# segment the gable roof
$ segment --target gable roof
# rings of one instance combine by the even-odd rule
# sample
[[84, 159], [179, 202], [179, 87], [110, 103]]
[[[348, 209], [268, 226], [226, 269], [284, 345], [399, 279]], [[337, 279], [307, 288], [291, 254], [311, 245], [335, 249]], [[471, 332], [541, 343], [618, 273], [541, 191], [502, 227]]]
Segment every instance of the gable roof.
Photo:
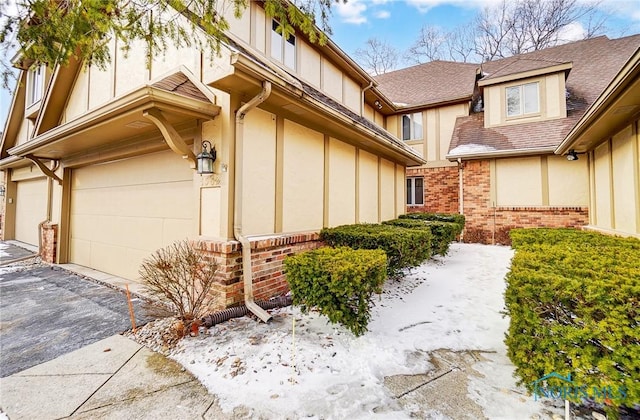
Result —
[[503, 59], [482, 64], [484, 77], [481, 82], [491, 77], [499, 77], [509, 75], [518, 69], [526, 71], [543, 68], [554, 63], [572, 63], [571, 69], [566, 79], [567, 101], [567, 118], [487, 128], [484, 127], [483, 114], [475, 114], [465, 117], [459, 117], [456, 121], [448, 155], [448, 159], [483, 157], [491, 154], [496, 155], [535, 153], [552, 153], [578, 122], [590, 105], [594, 102], [640, 45], [640, 34], [611, 40], [605, 36], [589, 39]]
[[378, 90], [392, 101], [399, 107], [425, 106], [458, 100], [469, 99], [473, 95], [477, 72], [479, 68], [478, 64], [443, 61], [430, 62], [376, 76], [375, 79], [378, 83]]

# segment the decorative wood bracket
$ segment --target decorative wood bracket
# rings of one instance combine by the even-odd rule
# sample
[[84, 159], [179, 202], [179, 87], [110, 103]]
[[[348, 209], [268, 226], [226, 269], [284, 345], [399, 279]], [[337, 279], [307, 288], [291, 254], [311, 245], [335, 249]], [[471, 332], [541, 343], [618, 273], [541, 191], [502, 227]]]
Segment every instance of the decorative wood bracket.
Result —
[[165, 117], [160, 109], [154, 108], [143, 111], [143, 116], [152, 121], [160, 130], [166, 142], [175, 153], [190, 161], [190, 167], [195, 170], [196, 167], [196, 157], [194, 153], [184, 141], [177, 131]]
[[48, 167], [38, 158], [31, 154], [28, 154], [24, 156], [25, 158], [31, 161], [38, 166], [43, 173], [48, 177], [53, 179], [57, 181], [59, 185], [62, 185], [62, 179], [60, 178]]

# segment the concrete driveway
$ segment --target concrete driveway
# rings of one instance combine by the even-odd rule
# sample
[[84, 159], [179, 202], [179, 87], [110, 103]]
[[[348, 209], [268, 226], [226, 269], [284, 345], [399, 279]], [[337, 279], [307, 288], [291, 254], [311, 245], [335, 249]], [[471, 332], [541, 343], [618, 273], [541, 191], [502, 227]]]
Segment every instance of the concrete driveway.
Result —
[[[20, 268], [0, 268], [0, 351], [2, 355], [0, 359], [0, 377], [5, 377], [50, 360], [131, 328], [131, 324], [126, 296], [123, 292], [86, 279], [54, 266], [36, 265], [32, 267]], [[153, 319], [148, 304], [133, 296], [137, 326]]]

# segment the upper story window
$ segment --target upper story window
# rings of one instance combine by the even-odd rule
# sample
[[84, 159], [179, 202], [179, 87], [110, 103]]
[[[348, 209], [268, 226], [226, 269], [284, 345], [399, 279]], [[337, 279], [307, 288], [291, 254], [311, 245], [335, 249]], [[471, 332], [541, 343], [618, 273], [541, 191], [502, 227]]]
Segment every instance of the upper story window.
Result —
[[407, 197], [407, 205], [424, 205], [423, 177], [410, 177], [406, 179]]
[[44, 86], [44, 75], [45, 71], [44, 66], [34, 66], [28, 70], [27, 79], [27, 106], [30, 106], [36, 103], [42, 99], [43, 92]]
[[423, 133], [422, 113], [418, 112], [419, 113], [408, 114], [402, 115], [402, 140], [409, 140], [422, 139]]
[[507, 87], [506, 90], [507, 117], [511, 117], [537, 113], [539, 112], [539, 82], [534, 82], [515, 86]]
[[296, 36], [290, 35], [286, 40], [282, 34], [278, 32], [279, 23], [275, 20], [272, 20], [271, 43], [271, 57], [284, 64], [288, 67], [295, 70], [296, 66]]

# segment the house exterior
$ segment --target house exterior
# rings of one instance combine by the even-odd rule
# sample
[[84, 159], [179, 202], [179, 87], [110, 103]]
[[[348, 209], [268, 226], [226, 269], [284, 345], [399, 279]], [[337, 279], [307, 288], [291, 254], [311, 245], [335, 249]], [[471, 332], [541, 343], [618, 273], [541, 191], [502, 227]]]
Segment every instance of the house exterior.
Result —
[[[16, 63], [22, 70], [0, 146], [0, 168], [5, 173], [6, 195], [2, 237], [39, 246], [46, 260], [58, 263], [74, 263], [128, 279], [137, 280], [140, 262], [156, 250], [180, 239], [191, 238], [218, 262], [218, 307], [230, 305], [247, 297], [266, 298], [283, 293], [287, 288], [281, 266], [285, 255], [318, 246], [317, 235], [321, 227], [392, 219], [405, 212], [405, 170], [425, 162], [407, 145], [372, 121], [382, 119], [374, 103], [385, 99], [372, 89], [376, 82], [330, 41], [325, 47], [310, 43], [301, 32], [286, 40], [276, 31], [277, 23], [265, 13], [259, 2], [251, 2], [240, 20], [229, 11], [229, 39], [214, 59], [194, 48], [176, 49], [146, 65], [141, 45], [134, 45], [126, 57], [115, 40], [111, 44], [112, 63], [104, 70], [74, 62], [52, 69], [32, 65], [17, 57]], [[198, 175], [194, 160], [206, 140], [217, 150], [213, 174]]]
[[570, 161], [554, 152], [640, 44], [640, 35], [611, 40], [604, 36], [476, 65], [446, 62], [431, 62], [376, 77], [378, 88], [392, 103], [392, 110], [386, 117], [387, 129], [420, 153], [428, 161], [424, 166], [407, 168], [407, 197], [408, 211], [460, 212], [466, 216], [465, 241], [485, 243], [509, 243], [508, 231], [515, 227], [578, 227], [588, 224], [590, 203], [589, 166], [587, 159]]
[[556, 150], [556, 154], [566, 154], [573, 151], [580, 160], [584, 159], [588, 164], [589, 208], [589, 222], [586, 228], [612, 234], [640, 238], [640, 68], [640, 46], [633, 54], [600, 95], [591, 105]]

